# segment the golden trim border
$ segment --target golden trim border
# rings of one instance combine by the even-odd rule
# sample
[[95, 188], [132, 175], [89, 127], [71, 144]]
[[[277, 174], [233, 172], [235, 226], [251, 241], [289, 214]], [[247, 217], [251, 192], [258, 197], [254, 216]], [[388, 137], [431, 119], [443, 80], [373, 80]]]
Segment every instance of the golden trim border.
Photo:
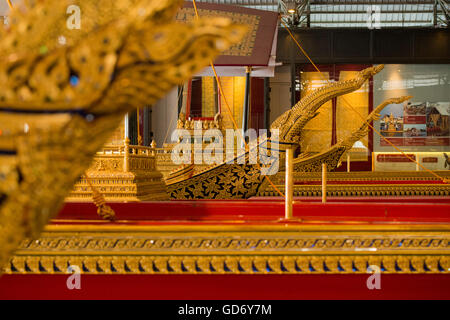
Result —
[[[423, 184], [412, 183], [400, 184], [391, 183], [365, 184], [366, 181], [438, 181], [438, 179], [427, 172], [422, 171], [388, 172], [369, 172], [371, 171], [359, 172], [329, 172], [327, 175], [327, 181], [337, 181], [341, 184], [327, 184], [327, 196], [431, 196], [446, 196], [450, 195], [450, 185], [433, 183]], [[294, 196], [321, 196], [321, 185], [295, 184], [295, 182], [313, 182], [320, 183], [322, 178], [320, 172], [294, 172]], [[270, 185], [265, 185], [259, 189], [258, 196], [278, 196], [278, 193], [274, 191]], [[284, 173], [280, 172], [276, 176], [272, 178], [273, 183], [282, 191], [284, 188]], [[450, 178], [450, 171], [435, 171], [445, 178]], [[347, 181], [360, 182], [357, 184], [348, 184]]]
[[69, 265], [78, 265], [84, 274], [243, 274], [300, 274], [304, 273], [319, 274], [350, 274], [367, 273], [368, 266], [373, 265], [379, 266], [383, 273], [406, 274], [414, 273], [435, 274], [450, 274], [450, 255], [383, 255], [379, 256], [367, 255], [325, 255], [293, 256], [281, 255], [269, 256], [263, 255], [247, 256], [243, 255], [239, 256], [217, 255], [201, 256], [173, 255], [171, 256], [60, 256], [56, 257], [48, 256], [15, 256], [4, 272], [8, 274], [63, 274]]
[[[372, 196], [450, 196], [450, 185], [438, 184], [373, 184], [369, 185], [365, 184], [327, 184], [327, 196], [357, 196], [361, 197]], [[294, 196], [322, 196], [321, 185], [294, 185]], [[258, 192], [258, 196], [278, 196], [277, 191], [266, 189]], [[284, 189], [284, 185], [276, 185], [283, 193]]]
[[[406, 181], [410, 180], [433, 181], [439, 181], [439, 179], [425, 171], [354, 171], [350, 172], [328, 172], [327, 180], [334, 181], [332, 180], [345, 181], [369, 181], [373, 180], [386, 181]], [[321, 172], [294, 172], [294, 181], [321, 181]], [[450, 178], [450, 171], [434, 171], [441, 176], [448, 178]], [[275, 179], [284, 179], [284, 172], [280, 172], [275, 177]]]
[[[365, 233], [371, 234], [380, 232], [385, 233], [397, 234], [397, 232], [438, 232], [445, 233], [450, 235], [450, 224], [446, 223], [436, 223], [422, 224], [403, 222], [384, 222], [386, 221], [372, 222], [342, 221], [337, 224], [318, 220], [293, 224], [284, 221], [277, 224], [266, 224], [262, 223], [256, 224], [251, 224], [247, 221], [240, 223], [235, 221], [231, 224], [227, 225], [211, 224], [207, 222], [200, 224], [197, 222], [193, 225], [186, 224], [182, 225], [178, 224], [174, 225], [113, 225], [97, 219], [98, 222], [106, 224], [100, 225], [87, 225], [83, 224], [73, 225], [61, 225], [55, 224], [46, 226], [43, 235], [48, 234], [67, 233], [67, 235], [82, 234], [90, 233], [97, 234], [111, 234], [128, 233], [132, 235], [151, 233], [188, 233], [192, 232], [211, 233], [223, 232], [227, 234], [233, 235], [238, 232], [247, 233], [261, 232], [265, 234], [270, 233], [279, 232], [283, 234], [290, 233], [320, 232], [325, 235], [335, 232], [341, 233], [355, 232], [356, 234]], [[116, 223], [125, 222], [117, 219]]]
[[3, 271], [10, 274], [41, 274], [66, 273], [68, 265], [78, 265], [83, 273], [92, 274], [292, 274], [310, 273], [317, 274], [366, 273], [368, 265], [377, 265], [386, 273], [450, 273], [450, 224], [423, 225], [403, 225], [286, 225], [198, 226], [145, 226], [49, 225], [39, 240], [25, 240]]

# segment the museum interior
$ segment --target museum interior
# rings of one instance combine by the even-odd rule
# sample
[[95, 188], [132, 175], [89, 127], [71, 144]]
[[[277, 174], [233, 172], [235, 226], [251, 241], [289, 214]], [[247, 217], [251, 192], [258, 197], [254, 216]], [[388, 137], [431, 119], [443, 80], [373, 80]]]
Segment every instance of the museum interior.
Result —
[[450, 6], [447, 0], [195, 0], [0, 0], [0, 299], [450, 299]]

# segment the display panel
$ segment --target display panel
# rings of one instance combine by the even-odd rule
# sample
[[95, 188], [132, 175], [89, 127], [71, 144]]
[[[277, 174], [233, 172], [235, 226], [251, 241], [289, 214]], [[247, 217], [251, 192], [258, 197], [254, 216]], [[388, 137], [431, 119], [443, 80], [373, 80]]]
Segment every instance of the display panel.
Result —
[[385, 152], [383, 153], [373, 152], [373, 160], [374, 164], [373, 167], [374, 171], [425, 171], [425, 169], [430, 170], [450, 170], [450, 161], [449, 154], [445, 152], [410, 152], [406, 153], [406, 156], [398, 152]]
[[449, 120], [450, 104], [450, 86], [449, 81], [450, 65], [394, 65], [386, 65], [383, 72], [378, 74], [374, 78], [374, 105], [385, 99], [396, 96], [409, 95], [413, 96], [412, 100], [399, 104], [390, 104], [381, 113], [380, 120], [374, 124], [381, 134], [383, 138], [374, 132], [374, 151], [381, 152], [398, 152], [395, 147], [408, 152], [433, 152], [448, 151], [450, 146]]

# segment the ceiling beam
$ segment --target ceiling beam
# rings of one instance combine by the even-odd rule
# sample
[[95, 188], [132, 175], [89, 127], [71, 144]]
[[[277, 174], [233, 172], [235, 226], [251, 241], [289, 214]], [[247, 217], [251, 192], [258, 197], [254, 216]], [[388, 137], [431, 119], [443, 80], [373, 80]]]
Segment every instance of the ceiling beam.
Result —
[[[364, 1], [352, 0], [311, 0], [310, 3], [312, 5], [402, 5], [406, 4], [411, 5], [426, 4], [433, 5], [435, 0], [410, 0], [406, 1], [402, 0], [374, 0], [370, 1], [368, 0]], [[198, 2], [215, 3], [222, 4], [241, 5], [248, 6], [252, 5], [263, 6], [278, 6], [278, 0], [197, 0]]]
[[439, 4], [445, 17], [446, 22], [447, 26], [450, 26], [450, 14], [448, 8], [448, 4], [443, 0], [437, 0], [437, 1]]
[[311, 5], [402, 5], [409, 4], [407, 5], [428, 4], [434, 4], [434, 0], [410, 0], [406, 1], [400, 0], [376, 0], [368, 1], [346, 0], [311, 0]]
[[[366, 11], [348, 11], [350, 10], [342, 11], [332, 11], [328, 10], [324, 11], [318, 11], [320, 10], [316, 11], [311, 11], [311, 14], [365, 14], [368, 12]], [[381, 14], [413, 14], [428, 13], [432, 13], [435, 11], [431, 10], [422, 10], [418, 11], [408, 10], [403, 11], [397, 10], [393, 10], [391, 11], [381, 11]]]
[[[367, 22], [365, 21], [353, 21], [337, 20], [333, 21], [329, 20], [325, 21], [314, 20], [314, 17], [311, 17], [311, 23], [314, 24], [332, 24], [336, 23], [345, 24], [367, 24]], [[430, 20], [413, 20], [409, 21], [401, 20], [383, 20], [385, 21], [380, 21], [381, 24], [387, 23], [385, 24], [399, 23], [397, 24], [406, 23], [424, 23], [432, 25], [434, 21]]]

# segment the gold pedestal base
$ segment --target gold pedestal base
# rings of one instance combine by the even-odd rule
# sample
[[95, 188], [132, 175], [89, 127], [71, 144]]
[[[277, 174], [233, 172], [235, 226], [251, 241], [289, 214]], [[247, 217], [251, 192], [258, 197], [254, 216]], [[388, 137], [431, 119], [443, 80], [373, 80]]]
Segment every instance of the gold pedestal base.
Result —
[[164, 200], [170, 200], [165, 185], [162, 179], [162, 174], [156, 171], [151, 172], [139, 173], [125, 172], [127, 173], [105, 173], [101, 175], [89, 175], [89, 178], [83, 177], [76, 183], [73, 190], [65, 201], [74, 202], [92, 202], [92, 191], [88, 184], [88, 180], [104, 197], [106, 201], [111, 202], [153, 201]]
[[149, 147], [128, 145], [126, 140], [125, 145], [105, 146], [94, 158], [92, 165], [75, 185], [73, 189], [65, 201], [74, 202], [92, 201], [92, 190], [89, 183], [99, 191], [108, 202], [121, 202], [144, 201], [169, 200], [166, 185], [163, 180], [163, 175], [156, 168], [155, 148]]

